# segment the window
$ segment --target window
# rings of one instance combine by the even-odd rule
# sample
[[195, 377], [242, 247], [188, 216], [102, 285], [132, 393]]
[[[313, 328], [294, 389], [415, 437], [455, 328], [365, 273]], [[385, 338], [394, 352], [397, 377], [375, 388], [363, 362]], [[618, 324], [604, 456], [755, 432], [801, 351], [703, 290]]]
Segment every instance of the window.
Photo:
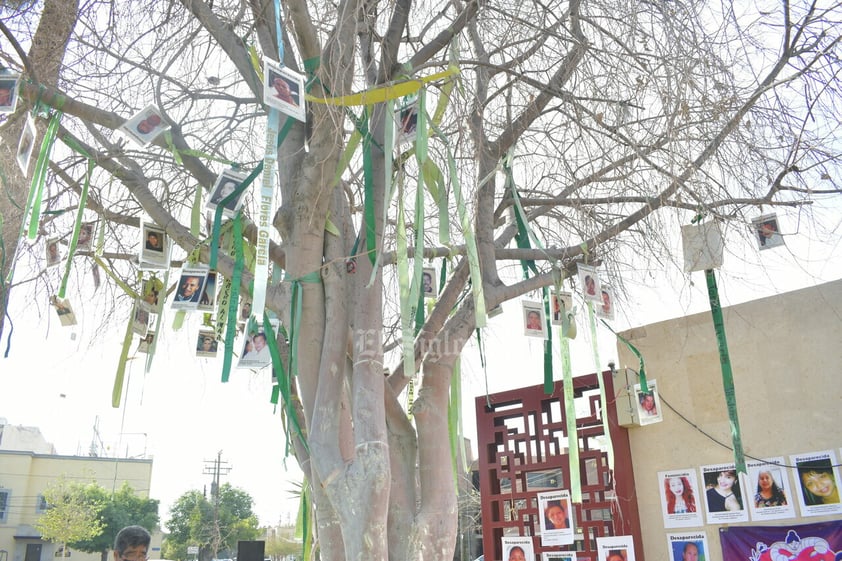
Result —
[[46, 499], [44, 495], [38, 494], [36, 501], [36, 513], [40, 514], [46, 512], [48, 505]]
[[9, 509], [9, 500], [11, 493], [11, 489], [0, 489], [0, 522], [6, 522]]

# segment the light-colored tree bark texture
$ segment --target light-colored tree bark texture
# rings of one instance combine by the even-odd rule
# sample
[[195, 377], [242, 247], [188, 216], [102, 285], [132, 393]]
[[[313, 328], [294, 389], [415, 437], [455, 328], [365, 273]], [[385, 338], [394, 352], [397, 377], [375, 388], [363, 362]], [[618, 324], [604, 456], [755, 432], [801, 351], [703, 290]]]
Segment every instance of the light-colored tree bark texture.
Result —
[[[835, 2], [771, 2], [731, 8], [727, 3], [578, 0], [540, 2], [323, 0], [280, 0], [280, 14], [269, 0], [200, 0], [87, 3], [47, 0], [43, 3], [2, 3], [2, 66], [22, 75], [18, 111], [0, 116], [4, 279], [14, 262], [16, 272], [0, 296], [32, 300], [37, 314], [57, 289], [57, 277], [44, 267], [44, 240], [55, 235], [67, 243], [87, 163], [68, 143], [85, 147], [96, 163], [86, 212], [106, 232], [98, 266], [89, 251], [74, 256], [69, 296], [89, 300], [95, 268], [107, 268], [93, 310], [105, 325], [125, 324], [132, 300], [110, 275], [138, 291], [138, 226], [146, 220], [160, 225], [174, 242], [173, 267], [195, 251], [206, 264], [210, 254], [209, 224], [190, 230], [197, 189], [206, 197], [219, 173], [233, 163], [250, 172], [264, 159], [267, 113], [263, 97], [262, 60], [276, 60], [283, 45], [283, 65], [305, 76], [308, 96], [306, 123], [291, 121], [278, 151], [277, 200], [270, 259], [288, 279], [318, 278], [303, 283], [292, 400], [306, 443], [294, 436], [295, 453], [313, 492], [320, 558], [327, 561], [450, 560], [456, 543], [457, 505], [447, 417], [454, 364], [477, 326], [475, 297], [481, 282], [485, 310], [569, 278], [580, 262], [598, 263], [621, 292], [624, 275], [682, 269], [673, 249], [679, 226], [702, 214], [748, 242], [751, 218], [763, 212], [798, 215], [831, 233], [837, 222], [822, 222], [827, 199], [839, 193], [839, 47], [841, 7]], [[39, 234], [35, 242], [19, 238], [29, 183], [13, 162], [23, 118], [37, 104], [64, 112], [48, 174]], [[400, 239], [407, 240], [411, 277], [415, 258], [446, 268], [445, 279], [414, 338], [413, 369], [405, 368], [400, 313]], [[427, 103], [426, 152], [414, 142], [400, 142], [387, 159], [387, 102], [326, 104], [341, 97], [422, 82]], [[173, 129], [142, 150], [115, 131], [148, 103], [158, 106]], [[291, 282], [269, 282], [266, 305], [286, 323], [290, 319]], [[257, 241], [258, 186], [245, 201], [243, 237], [234, 243], [252, 249]], [[524, 245], [516, 220], [517, 199], [539, 244]], [[222, 253], [217, 268], [228, 279], [233, 274], [234, 253]], [[469, 270], [469, 232], [476, 241], [479, 276]], [[248, 296], [254, 283], [267, 283], [246, 270], [239, 287]], [[537, 275], [503, 274], [534, 260]], [[424, 220], [413, 205], [418, 188], [424, 188]], [[357, 129], [364, 139], [348, 158], [344, 157]], [[404, 395], [413, 379], [415, 398], [408, 412]], [[460, 189], [467, 218], [460, 220], [456, 189]]]

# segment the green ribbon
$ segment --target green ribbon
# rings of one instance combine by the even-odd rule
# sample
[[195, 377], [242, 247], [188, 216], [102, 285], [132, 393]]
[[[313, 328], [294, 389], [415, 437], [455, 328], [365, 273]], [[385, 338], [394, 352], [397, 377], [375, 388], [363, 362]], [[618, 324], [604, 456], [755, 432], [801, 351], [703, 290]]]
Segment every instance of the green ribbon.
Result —
[[454, 364], [452, 374], [450, 388], [450, 396], [448, 410], [448, 429], [451, 454], [454, 486], [458, 486], [459, 479], [459, 472], [458, 467], [460, 463], [467, 469], [469, 469], [462, 437], [462, 426], [460, 413], [461, 409], [462, 394], [461, 385], [461, 358], [457, 357]]
[[[277, 381], [273, 388], [273, 397], [278, 393], [282, 395], [284, 411], [288, 420], [286, 435], [286, 456], [290, 452], [290, 437], [289, 424], [295, 429], [295, 433], [305, 450], [309, 450], [307, 440], [301, 427], [293, 405], [291, 382], [289, 374], [284, 367], [277, 344], [277, 335], [272, 328], [268, 312], [264, 316], [264, 326], [275, 376]], [[277, 399], [272, 402], [277, 404]]]
[[[560, 344], [563, 379], [563, 391], [568, 448], [568, 457], [571, 500], [574, 503], [582, 503], [581, 479], [579, 465], [579, 445], [572, 370], [569, 343], [569, 339], [563, 334], [560, 326], [558, 332]], [[567, 314], [567, 309], [562, 309], [562, 314]]]
[[398, 200], [396, 242], [396, 264], [398, 275], [400, 317], [403, 358], [404, 376], [410, 378], [415, 376], [414, 332], [412, 327], [411, 294], [408, 258], [408, 246], [406, 230], [404, 199], [404, 183], [400, 179], [398, 189]]
[[610, 325], [603, 319], [600, 319], [601, 323], [606, 327], [622, 342], [626, 345], [629, 349], [639, 360], [639, 384], [642, 392], [649, 392], [648, 384], [645, 372], [644, 358], [640, 352], [632, 343], [612, 329]]
[[29, 217], [28, 240], [36, 240], [41, 211], [41, 206], [50, 156], [62, 114], [61, 111], [55, 111], [52, 115], [40, 149], [34, 172], [27, 204], [27, 213]]
[[256, 167], [232, 193], [220, 200], [215, 210], [210, 249], [209, 265], [209, 269], [216, 270], [218, 258], [219, 240], [223, 230], [222, 219], [223, 212], [225, 207], [230, 201], [234, 200], [248, 188], [262, 171], [263, 167], [263, 160]]
[[375, 221], [374, 192], [373, 161], [371, 152], [372, 146], [372, 140], [369, 125], [369, 108], [365, 107], [362, 120], [364, 189], [364, 217], [366, 237], [366, 248], [371, 264], [375, 266], [376, 260], [376, 240]]
[[299, 278], [291, 280], [290, 328], [289, 333], [290, 349], [289, 376], [297, 376], [298, 372], [297, 358], [300, 333], [301, 318], [303, 314], [303, 290], [302, 283], [320, 283], [321, 281], [318, 271], [305, 274], [305, 275]]
[[[127, 358], [133, 338], [133, 319], [135, 314], [135, 310], [138, 304], [136, 297], [134, 303], [130, 312], [119, 360], [112, 391], [112, 408], [119, 408], [121, 403]], [[139, 279], [142, 279], [142, 273], [139, 273]]]
[[237, 312], [239, 296], [243, 267], [243, 250], [241, 241], [242, 235], [242, 226], [239, 212], [233, 219], [233, 244], [235, 252], [235, 261], [232, 273], [231, 284], [231, 293], [227, 317], [227, 329], [224, 344], [225, 350], [223, 360], [222, 383], [226, 383], [229, 379], [231, 366], [233, 357], [234, 341], [237, 330]]
[[79, 201], [74, 229], [72, 233], [67, 259], [65, 263], [65, 269], [59, 290], [58, 297], [62, 299], [65, 297], [66, 288], [72, 264], [72, 259], [75, 253], [77, 245], [87, 199], [91, 175], [95, 166], [94, 160], [88, 159], [85, 179]]
[[609, 419], [607, 413], [607, 400], [603, 378], [598, 348], [596, 318], [592, 301], [587, 302], [589, 318], [594, 362], [599, 384], [600, 396], [600, 402], [603, 408], [602, 417], [603, 430], [606, 441], [606, 445], [607, 461], [609, 470], [614, 470], [614, 453], [612, 440], [610, 430]]
[[714, 271], [708, 268], [705, 273], [714, 326], [716, 334], [722, 373], [723, 386], [728, 412], [735, 459], [736, 471], [746, 474], [745, 459], [741, 439], [741, 433], [739, 423], [733, 377], [723, 318]]
[[[159, 302], [157, 310], [155, 329], [155, 336], [153, 339], [152, 344], [148, 347], [145, 365], [145, 371], [147, 374], [151, 370], [151, 366], [156, 353], [156, 348], [162, 332], [161, 327], [163, 323], [163, 297], [159, 295]], [[167, 286], [170, 272], [168, 268], [165, 272], [162, 286]]]

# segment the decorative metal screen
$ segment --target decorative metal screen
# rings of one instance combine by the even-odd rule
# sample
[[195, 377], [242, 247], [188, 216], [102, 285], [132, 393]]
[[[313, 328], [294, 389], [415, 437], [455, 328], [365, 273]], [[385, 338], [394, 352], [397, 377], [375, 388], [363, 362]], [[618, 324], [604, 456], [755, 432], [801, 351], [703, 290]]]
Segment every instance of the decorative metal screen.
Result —
[[[556, 381], [552, 395], [546, 395], [540, 385], [479, 397], [476, 401], [483, 551], [486, 561], [502, 560], [501, 537], [506, 536], [532, 536], [537, 560], [544, 551], [577, 551], [578, 561], [597, 561], [596, 537], [632, 534], [634, 538], [636, 560], [644, 561], [630, 450], [626, 430], [617, 424], [612, 373], [602, 372], [608, 404], [602, 407], [596, 374], [574, 378], [575, 410], [580, 453], [580, 476], [582, 487], [582, 503], [574, 505], [575, 544], [565, 546], [543, 547], [541, 543], [537, 492], [570, 489], [570, 479], [562, 381]], [[608, 416], [615, 461], [614, 473], [609, 470], [602, 420], [603, 410]]]

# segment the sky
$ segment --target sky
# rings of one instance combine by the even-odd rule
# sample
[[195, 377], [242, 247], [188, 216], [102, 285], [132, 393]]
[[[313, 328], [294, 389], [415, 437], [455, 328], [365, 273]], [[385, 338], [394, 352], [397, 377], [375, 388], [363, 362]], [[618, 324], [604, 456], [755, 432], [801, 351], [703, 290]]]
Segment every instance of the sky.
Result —
[[[93, 442], [107, 456], [136, 457], [147, 455], [154, 458], [150, 496], [161, 501], [160, 516], [165, 524], [174, 501], [187, 490], [209, 488], [211, 467], [219, 452], [227, 470], [221, 480], [247, 491], [255, 500], [254, 510], [263, 526], [294, 521], [298, 504], [292, 490], [301, 477], [293, 457], [284, 458], [285, 443], [279, 414], [269, 400], [271, 391], [268, 371], [232, 370], [230, 382], [221, 383], [221, 360], [194, 357], [194, 343], [200, 320], [198, 313], [189, 317], [179, 332], [166, 325], [151, 370], [145, 374], [142, 359], [129, 361], [125, 404], [119, 409], [111, 408], [111, 394], [123, 333], [95, 333], [97, 322], [82, 310], [78, 327], [61, 327], [50, 309], [39, 319], [30, 295], [17, 288], [9, 311], [15, 323], [9, 358], [0, 358], [0, 415], [13, 425], [37, 426], [60, 454], [88, 454]], [[726, 262], [717, 274], [723, 306], [842, 278], [842, 255], [835, 236], [826, 243], [781, 217], [781, 230], [787, 234], [787, 246], [761, 252], [731, 232], [726, 234]], [[472, 439], [476, 451], [474, 397], [543, 382], [543, 342], [522, 336], [520, 300], [503, 303], [504, 314], [491, 319], [484, 333], [487, 371], [481, 367], [474, 339], [467, 344], [463, 359], [463, 420], [465, 436]], [[710, 312], [703, 273], [631, 270], [623, 271], [626, 294], [617, 296], [618, 317], [613, 326], [619, 330], [693, 313]], [[579, 313], [579, 335], [571, 347], [574, 375], [595, 371], [589, 331]], [[605, 328], [599, 327], [597, 340], [602, 370], [617, 354], [615, 337]], [[681, 241], [676, 238], [673, 249], [681, 260]], [[172, 322], [172, 312], [166, 313], [165, 325]]]

